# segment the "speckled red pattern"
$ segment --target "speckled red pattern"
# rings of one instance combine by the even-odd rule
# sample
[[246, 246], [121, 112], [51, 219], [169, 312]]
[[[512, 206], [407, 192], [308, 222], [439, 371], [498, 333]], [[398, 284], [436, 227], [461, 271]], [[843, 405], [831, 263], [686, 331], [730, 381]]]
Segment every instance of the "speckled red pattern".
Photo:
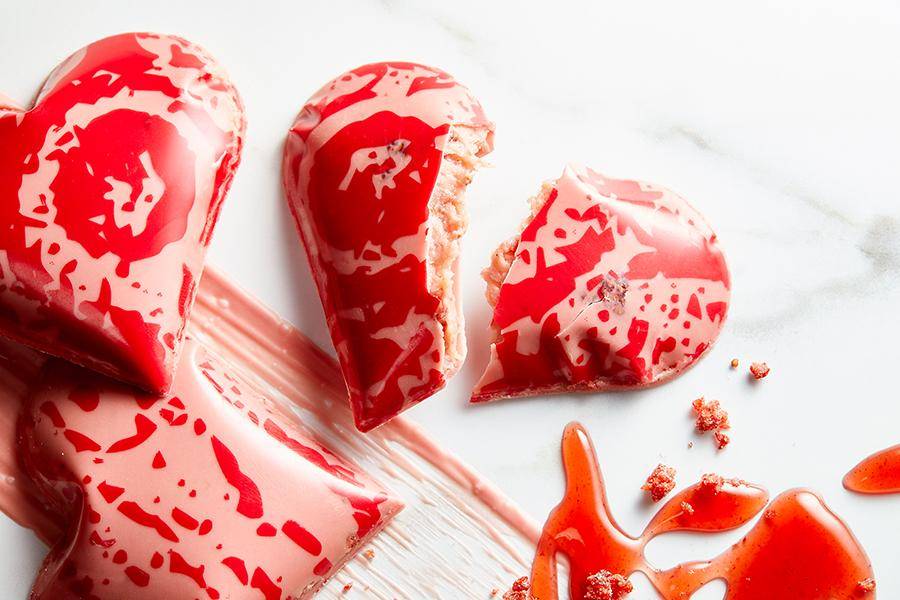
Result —
[[238, 164], [244, 127], [243, 110], [235, 91], [221, 70], [200, 48], [172, 36], [139, 33], [114, 36], [94, 43], [75, 53], [51, 74], [30, 111], [0, 103], [0, 269], [0, 334], [156, 392], [169, 387], [205, 252], [220, 205]]
[[509, 273], [502, 285], [492, 321], [497, 337], [491, 348], [490, 363], [471, 397], [473, 402], [559, 391], [595, 390], [640, 387], [660, 383], [689, 367], [711, 346], [723, 326], [730, 297], [729, 272], [713, 232], [696, 210], [672, 192], [650, 184], [608, 178], [589, 169], [569, 165], [555, 183], [547, 201], [522, 232]]
[[30, 402], [20, 430], [25, 464], [65, 534], [53, 547], [34, 585], [32, 597], [41, 600], [200, 598], [276, 600], [307, 597], [369, 537], [376, 532], [403, 506], [362, 474], [313, 440], [292, 414], [262, 396], [234, 370], [193, 340], [187, 339], [171, 394], [161, 399], [59, 361], [51, 361], [45, 368], [44, 382]]
[[370, 430], [445, 386], [445, 333], [438, 317], [441, 301], [427, 288], [426, 237], [429, 216], [428, 205], [452, 127], [492, 128], [476, 99], [449, 75], [439, 70], [417, 64], [394, 62], [365, 65], [343, 74], [322, 88], [308, 101], [290, 131], [285, 151], [284, 177], [286, 193], [306, 248], [360, 430]]

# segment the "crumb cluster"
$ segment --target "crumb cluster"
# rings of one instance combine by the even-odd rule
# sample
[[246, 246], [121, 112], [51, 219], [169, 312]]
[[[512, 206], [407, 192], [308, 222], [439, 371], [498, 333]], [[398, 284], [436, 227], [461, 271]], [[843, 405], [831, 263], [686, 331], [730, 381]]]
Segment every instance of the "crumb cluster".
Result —
[[675, 479], [676, 472], [674, 468], [663, 464], [658, 464], [650, 475], [641, 489], [649, 492], [652, 501], [657, 502], [670, 493], [674, 488], [676, 484]]
[[702, 433], [711, 431], [714, 432], [714, 438], [718, 448], [722, 449], [730, 443], [730, 437], [724, 430], [730, 429], [730, 424], [728, 414], [720, 405], [718, 400], [707, 401], [703, 397], [695, 399], [692, 403], [693, 410], [696, 415], [696, 430]]
[[860, 592], [865, 593], [869, 593], [873, 592], [876, 588], [876, 581], [872, 578], [868, 578], [858, 582], [857, 587]]
[[726, 478], [714, 473], [709, 473], [702, 476], [700, 482], [700, 490], [709, 493], [718, 494], [726, 484], [736, 487], [748, 484], [745, 481], [737, 478]]
[[502, 600], [529, 600], [529, 593], [530, 585], [528, 577], [523, 576], [515, 581], [510, 589], [503, 595]]
[[588, 577], [586, 580], [585, 594], [583, 600], [620, 600], [632, 592], [633, 586], [628, 578], [618, 574], [614, 574], [606, 570], [602, 570]]
[[749, 369], [751, 374], [754, 379], [759, 380], [764, 378], [770, 373], [770, 369], [765, 362], [755, 362], [751, 364]]

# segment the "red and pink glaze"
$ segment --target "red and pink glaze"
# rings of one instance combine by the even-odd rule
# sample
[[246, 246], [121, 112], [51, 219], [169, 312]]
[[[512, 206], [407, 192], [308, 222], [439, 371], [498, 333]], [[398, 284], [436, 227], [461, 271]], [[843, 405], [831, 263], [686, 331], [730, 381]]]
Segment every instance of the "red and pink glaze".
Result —
[[27, 405], [20, 429], [24, 462], [46, 503], [45, 508], [62, 533], [53, 546], [32, 590], [34, 599], [194, 598], [275, 599], [308, 597], [370, 537], [403, 507], [400, 501], [379, 489], [369, 478], [319, 444], [285, 408], [263, 396], [234, 369], [197, 342], [187, 338], [171, 395], [160, 399], [57, 360], [47, 362], [38, 390]]
[[203, 50], [182, 39], [165, 35], [132, 32], [100, 40], [71, 55], [48, 78], [31, 109], [25, 111], [0, 100], [0, 219], [5, 224], [0, 235], [0, 334], [152, 391], [163, 392], [170, 386], [206, 249], [220, 206], [239, 161], [244, 129], [243, 109], [236, 92], [218, 65]]
[[553, 392], [634, 388], [660, 383], [687, 369], [709, 349], [723, 327], [730, 297], [729, 273], [715, 234], [696, 210], [670, 190], [642, 182], [612, 179], [582, 167], [568, 166], [552, 185], [546, 200], [522, 231], [498, 295], [492, 323], [496, 336], [491, 348], [490, 363], [472, 395], [473, 402]]
[[367, 432], [442, 388], [451, 372], [446, 349], [447, 337], [441, 315], [454, 308], [442, 306], [441, 296], [429, 287], [428, 261], [429, 201], [434, 193], [445, 150], [454, 128], [493, 129], [477, 100], [448, 74], [433, 68], [405, 62], [368, 64], [341, 75], [318, 91], [306, 104], [289, 133], [284, 156], [284, 185], [306, 249], [350, 396], [358, 428]]

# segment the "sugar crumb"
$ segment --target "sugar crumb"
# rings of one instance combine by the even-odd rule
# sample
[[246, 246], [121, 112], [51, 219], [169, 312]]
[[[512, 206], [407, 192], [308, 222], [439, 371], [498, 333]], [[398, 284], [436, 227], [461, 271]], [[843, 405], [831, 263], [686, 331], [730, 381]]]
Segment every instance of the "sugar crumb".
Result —
[[528, 577], [524, 576], [515, 581], [510, 589], [503, 595], [502, 600], [529, 600], [529, 593], [530, 585]]
[[770, 372], [770, 367], [764, 362], [755, 362], [751, 364], [749, 369], [752, 376], [755, 380], [759, 380], [765, 378]]
[[652, 501], [657, 502], [670, 493], [675, 488], [675, 478], [676, 472], [674, 468], [663, 464], [658, 464], [642, 486], [641, 489], [649, 492]]
[[624, 598], [633, 591], [633, 586], [628, 578], [618, 574], [614, 574], [606, 570], [602, 570], [588, 577], [585, 583], [585, 593], [582, 600], [620, 600]]

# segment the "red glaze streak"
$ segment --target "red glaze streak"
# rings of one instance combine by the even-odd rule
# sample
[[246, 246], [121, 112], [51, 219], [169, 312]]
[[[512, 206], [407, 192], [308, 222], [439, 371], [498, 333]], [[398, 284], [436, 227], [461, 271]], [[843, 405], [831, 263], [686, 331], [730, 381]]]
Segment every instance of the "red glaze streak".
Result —
[[[536, 600], [557, 600], [556, 553], [565, 554], [570, 566], [570, 597], [584, 598], [586, 578], [602, 569], [627, 576], [636, 571], [644, 573], [665, 600], [686, 599], [713, 579], [723, 579], [727, 584], [726, 600], [818, 600], [875, 597], [860, 584], [873, 577], [869, 560], [851, 532], [814, 492], [798, 489], [786, 491], [771, 502], [762, 517], [741, 541], [710, 561], [685, 563], [664, 571], [648, 565], [643, 551], [648, 541], [663, 533], [677, 531], [713, 532], [732, 529], [748, 521], [765, 507], [769, 495], [761, 488], [739, 481], [706, 476], [703, 481], [678, 493], [661, 508], [638, 539], [623, 532], [610, 513], [604, 484], [590, 439], [583, 427], [572, 423], [564, 433], [562, 451], [567, 483], [565, 498], [550, 515], [541, 537], [532, 571], [532, 597]], [[683, 503], [691, 504], [692, 511], [685, 510]]]
[[900, 444], [878, 452], [866, 458], [852, 469], [844, 478], [843, 484], [846, 489], [859, 493], [870, 494], [884, 494], [900, 492]]

